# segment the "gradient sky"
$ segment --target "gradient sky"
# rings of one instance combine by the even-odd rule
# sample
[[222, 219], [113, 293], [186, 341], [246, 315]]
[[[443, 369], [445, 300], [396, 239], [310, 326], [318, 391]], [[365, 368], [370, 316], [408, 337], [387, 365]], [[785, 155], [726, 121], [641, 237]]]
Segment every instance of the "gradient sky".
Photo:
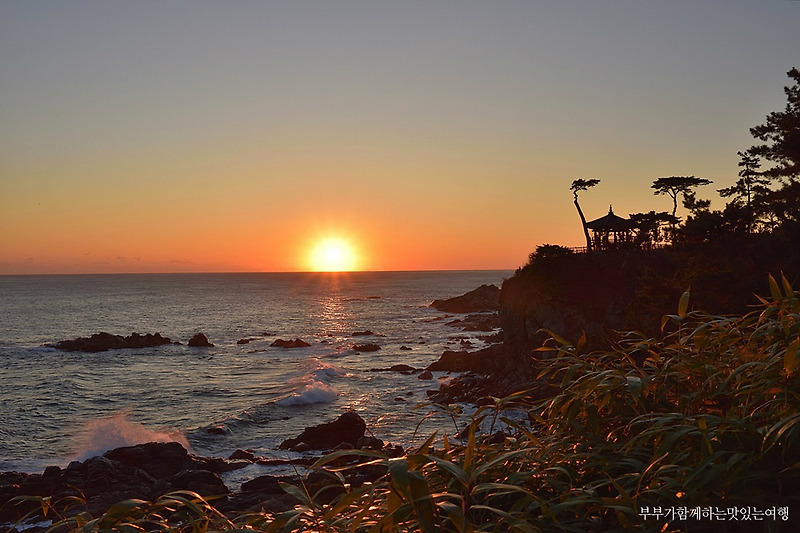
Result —
[[612, 203], [617, 214], [671, 209], [670, 198], [653, 195], [650, 186], [656, 177], [692, 174], [715, 181], [699, 193], [723, 206], [715, 191], [736, 181], [737, 152], [754, 144], [748, 129], [785, 105], [786, 70], [800, 65], [800, 1], [656, 1], [630, 0], [473, 2], [469, 1], [115, 2], [4, 1], [0, 1], [0, 274], [29, 273], [196, 271], [287, 271], [308, 269], [307, 256], [320, 239], [340, 235], [359, 251], [360, 268], [380, 270], [453, 269], [514, 269], [541, 243], [581, 245], [582, 232], [568, 186], [574, 178], [600, 178], [601, 184], [581, 195], [587, 219], [603, 216]]

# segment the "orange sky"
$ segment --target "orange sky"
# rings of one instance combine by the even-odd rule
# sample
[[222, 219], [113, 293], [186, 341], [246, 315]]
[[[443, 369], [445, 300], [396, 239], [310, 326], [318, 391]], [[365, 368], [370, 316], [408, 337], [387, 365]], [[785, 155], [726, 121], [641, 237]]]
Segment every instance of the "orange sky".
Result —
[[603, 216], [611, 203], [618, 214], [671, 208], [669, 198], [653, 196], [650, 184], [659, 176], [692, 174], [715, 181], [701, 195], [721, 204], [714, 191], [736, 180], [736, 152], [753, 144], [747, 129], [784, 104], [785, 73], [796, 59], [800, 3], [785, 2], [753, 9], [749, 2], [714, 1], [668, 6], [620, 0], [601, 4], [590, 2], [509, 4], [500, 9], [481, 3], [403, 5], [393, 2], [235, 4], [235, 10], [214, 2], [151, 4], [75, 4], [0, 3], [0, 215], [0, 274], [106, 272], [279, 271], [309, 270], [308, 254], [319, 241], [332, 235], [348, 240], [357, 253], [358, 267], [366, 270], [515, 269], [539, 243], [582, 244], [582, 233], [568, 186], [574, 178], [600, 178], [601, 185], [581, 195], [588, 219]]

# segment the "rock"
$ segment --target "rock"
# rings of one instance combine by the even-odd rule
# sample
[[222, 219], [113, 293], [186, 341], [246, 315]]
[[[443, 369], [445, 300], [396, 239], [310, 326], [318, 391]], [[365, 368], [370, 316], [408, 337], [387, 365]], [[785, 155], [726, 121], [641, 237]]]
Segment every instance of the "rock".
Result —
[[433, 375], [431, 371], [430, 370], [426, 370], [419, 374], [418, 379], [423, 380], [431, 380], [433, 379]]
[[346, 442], [354, 445], [364, 434], [366, 430], [366, 425], [363, 419], [356, 413], [351, 410], [340, 415], [335, 421], [307, 428], [295, 438], [284, 440], [280, 445], [280, 449], [288, 449], [297, 450], [299, 445], [304, 444], [310, 449], [319, 450], [333, 449]]
[[359, 345], [357, 344], [353, 346], [353, 349], [358, 352], [372, 352], [380, 350], [381, 348], [378, 344], [369, 343], [367, 344]]
[[179, 489], [192, 491], [200, 494], [217, 495], [225, 495], [230, 492], [220, 478], [218, 474], [207, 470], [183, 470], [173, 476], [169, 480], [173, 486]]
[[246, 338], [242, 338], [237, 341], [237, 345], [240, 345], [249, 344], [253, 339]]
[[481, 373], [487, 373], [501, 364], [504, 353], [502, 345], [493, 345], [486, 348], [474, 352], [445, 350], [439, 360], [427, 366], [427, 370], [436, 371], [461, 372], [471, 371]]
[[224, 435], [228, 433], [228, 429], [223, 425], [216, 425], [206, 428], [206, 432], [213, 435]]
[[47, 344], [46, 346], [66, 351], [77, 351], [93, 353], [105, 351], [112, 349], [128, 349], [153, 347], [170, 344], [180, 344], [162, 336], [160, 333], [142, 335], [135, 332], [126, 337], [118, 335], [113, 335], [105, 332], [101, 332], [92, 335], [88, 338], [80, 337], [75, 339], [60, 341], [54, 344]]
[[372, 436], [368, 436], [364, 435], [366, 436], [361, 437], [356, 444], [356, 449], [381, 450], [385, 446], [385, 442], [378, 438]]
[[375, 333], [370, 330], [366, 330], [362, 331], [357, 331], [352, 333], [352, 336], [364, 336], [375, 335]]
[[229, 456], [229, 460], [244, 460], [253, 462], [257, 459], [252, 451], [246, 450], [237, 449]]
[[445, 324], [452, 327], [460, 327], [462, 331], [473, 332], [490, 332], [502, 325], [500, 317], [497, 313], [486, 314], [485, 312], [480, 314], [471, 314], [461, 319], [451, 321]]
[[403, 345], [398, 349], [405, 351], [409, 351], [413, 349], [407, 346]]
[[456, 313], [466, 313], [491, 310], [496, 312], [500, 307], [500, 289], [494, 285], [481, 285], [480, 287], [463, 295], [448, 299], [434, 301], [430, 305], [440, 311]]
[[[219, 477], [217, 470], [230, 469], [230, 464], [220, 458], [204, 458], [191, 455], [177, 442], [163, 443], [150, 443], [115, 449], [82, 462], [72, 461], [67, 468], [49, 467], [41, 474], [0, 473], [0, 523], [18, 518], [36, 507], [7, 505], [8, 500], [20, 495], [30, 495], [51, 497], [57, 511], [67, 516], [86, 510], [94, 516], [99, 516], [115, 503], [132, 498], [152, 500], [168, 492], [180, 489], [192, 490], [205, 497], [224, 495], [229, 492]], [[65, 497], [82, 495], [86, 502], [85, 508], [74, 508], [67, 510], [60, 506]]]
[[390, 371], [399, 372], [413, 372], [417, 370], [413, 367], [409, 365], [403, 364], [395, 364], [397, 365], [392, 365], [389, 369]]
[[214, 344], [210, 343], [207, 338], [203, 333], [197, 333], [189, 340], [188, 345], [191, 347], [214, 347]]
[[281, 347], [286, 349], [290, 348], [307, 347], [311, 345], [299, 338], [292, 340], [277, 339], [269, 346], [277, 347]]
[[281, 494], [285, 491], [280, 487], [279, 482], [286, 480], [283, 478], [271, 475], [263, 475], [243, 483], [241, 486], [241, 492], [260, 492], [270, 494]]

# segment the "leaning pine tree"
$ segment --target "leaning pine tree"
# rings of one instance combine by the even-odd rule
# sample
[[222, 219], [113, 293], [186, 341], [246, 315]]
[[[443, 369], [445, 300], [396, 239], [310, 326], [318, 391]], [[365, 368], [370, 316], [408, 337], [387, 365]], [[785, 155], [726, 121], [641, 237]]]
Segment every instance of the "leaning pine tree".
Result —
[[591, 179], [587, 180], [581, 179], [577, 179], [572, 182], [570, 189], [573, 193], [574, 199], [574, 203], [580, 217], [586, 241], [586, 248], [587, 252], [591, 252], [592, 250], [591, 240], [587, 226], [586, 220], [578, 201], [578, 191], [585, 190], [598, 184], [601, 180], [597, 179]]

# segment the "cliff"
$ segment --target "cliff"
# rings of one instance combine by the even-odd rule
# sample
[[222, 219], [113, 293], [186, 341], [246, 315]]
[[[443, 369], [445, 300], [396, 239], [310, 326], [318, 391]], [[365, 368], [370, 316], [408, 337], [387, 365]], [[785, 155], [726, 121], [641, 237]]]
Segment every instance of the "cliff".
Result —
[[767, 273], [779, 278], [781, 272], [793, 283], [800, 285], [800, 232], [797, 228], [792, 232], [769, 235], [731, 235], [716, 242], [692, 247], [569, 255], [536, 259], [503, 283], [500, 296], [501, 313], [507, 359], [503, 374], [512, 371], [530, 377], [535, 362], [532, 353], [548, 336], [546, 329], [575, 342], [585, 333], [589, 348], [607, 347], [610, 332], [635, 330], [650, 335], [659, 335], [660, 319], [664, 314], [674, 313], [681, 294], [689, 288], [691, 292], [691, 309], [717, 314], [741, 313], [757, 302], [756, 294], [768, 294]]

